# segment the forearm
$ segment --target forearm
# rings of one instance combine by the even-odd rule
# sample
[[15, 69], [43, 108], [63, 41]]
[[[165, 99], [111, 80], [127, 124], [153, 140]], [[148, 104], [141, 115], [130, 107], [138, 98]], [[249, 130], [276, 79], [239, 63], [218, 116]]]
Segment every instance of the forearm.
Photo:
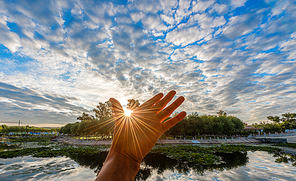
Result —
[[112, 181], [116, 180], [129, 181], [133, 181], [140, 167], [140, 163], [133, 160], [127, 157], [123, 154], [117, 153], [110, 151], [99, 174], [96, 179], [96, 181]]

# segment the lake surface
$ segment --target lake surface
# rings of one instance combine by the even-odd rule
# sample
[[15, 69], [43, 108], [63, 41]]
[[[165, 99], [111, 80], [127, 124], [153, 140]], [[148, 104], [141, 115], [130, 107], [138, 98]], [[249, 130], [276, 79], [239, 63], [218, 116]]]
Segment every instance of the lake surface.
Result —
[[[296, 174], [296, 163], [294, 159], [284, 155], [275, 155], [262, 151], [227, 154], [220, 155], [224, 160], [218, 165], [209, 167], [209, 166], [196, 165], [177, 161], [160, 154], [148, 154], [145, 159], [137, 176], [137, 180], [209, 180], [295, 180]], [[94, 180], [98, 171], [99, 171], [106, 156], [107, 152], [102, 153], [94, 157], [86, 156], [78, 156], [71, 158], [64, 157], [44, 158], [39, 158], [28, 156], [20, 157], [9, 159], [0, 159], [0, 181], [23, 180], [69, 180], [73, 181], [84, 180]]]

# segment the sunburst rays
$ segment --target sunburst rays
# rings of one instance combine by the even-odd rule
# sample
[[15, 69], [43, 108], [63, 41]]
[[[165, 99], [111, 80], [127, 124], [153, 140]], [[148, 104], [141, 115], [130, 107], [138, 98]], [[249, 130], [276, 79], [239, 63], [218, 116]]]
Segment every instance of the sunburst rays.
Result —
[[[134, 111], [130, 116], [126, 116], [125, 113], [122, 113], [118, 115], [117, 114], [115, 126], [116, 128], [114, 131], [114, 139], [112, 144], [115, 148], [117, 144], [124, 144], [129, 147], [128, 149], [134, 152], [136, 156], [140, 158], [144, 156], [144, 154], [141, 148], [140, 143], [140, 139], [144, 139], [145, 142], [149, 144], [153, 144], [155, 140], [151, 140], [150, 136], [147, 134], [151, 134], [156, 135], [152, 137], [161, 135], [161, 132], [160, 132], [156, 129], [150, 125], [145, 122], [148, 121], [154, 121], [152, 120], [147, 120], [147, 118], [144, 114], [140, 112]], [[138, 136], [141, 135], [140, 137]]]
[[127, 116], [131, 116], [131, 115], [133, 111], [129, 109], [124, 109], [124, 115]]

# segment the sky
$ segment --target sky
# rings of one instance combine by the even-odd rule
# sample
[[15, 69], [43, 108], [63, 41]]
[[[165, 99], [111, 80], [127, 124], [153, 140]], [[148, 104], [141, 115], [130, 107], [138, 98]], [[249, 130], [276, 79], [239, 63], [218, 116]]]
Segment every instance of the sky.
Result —
[[[100, 102], [105, 102], [112, 96], [125, 105], [130, 98], [137, 99], [142, 103], [159, 92], [167, 93], [171, 90], [177, 90], [177, 96], [184, 96], [186, 100], [177, 111], [196, 112], [201, 115], [208, 114], [216, 114], [219, 110], [223, 110], [249, 124], [267, 120], [267, 116], [281, 115], [286, 112], [296, 112], [296, 1], [282, 0], [175, 0], [129, 0], [125, 1], [89, 0], [0, 0], [0, 122], [17, 122], [21, 120], [23, 125], [48, 126], [60, 126], [72, 122], [84, 112], [89, 113]], [[17, 123], [7, 123], [7, 125], [17, 125]]]

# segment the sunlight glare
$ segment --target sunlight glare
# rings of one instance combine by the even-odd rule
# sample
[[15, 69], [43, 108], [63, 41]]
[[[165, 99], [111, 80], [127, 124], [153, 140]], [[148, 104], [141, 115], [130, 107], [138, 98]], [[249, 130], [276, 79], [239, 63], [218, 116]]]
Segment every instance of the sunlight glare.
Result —
[[124, 109], [124, 112], [125, 116], [131, 116], [132, 110], [128, 109]]

